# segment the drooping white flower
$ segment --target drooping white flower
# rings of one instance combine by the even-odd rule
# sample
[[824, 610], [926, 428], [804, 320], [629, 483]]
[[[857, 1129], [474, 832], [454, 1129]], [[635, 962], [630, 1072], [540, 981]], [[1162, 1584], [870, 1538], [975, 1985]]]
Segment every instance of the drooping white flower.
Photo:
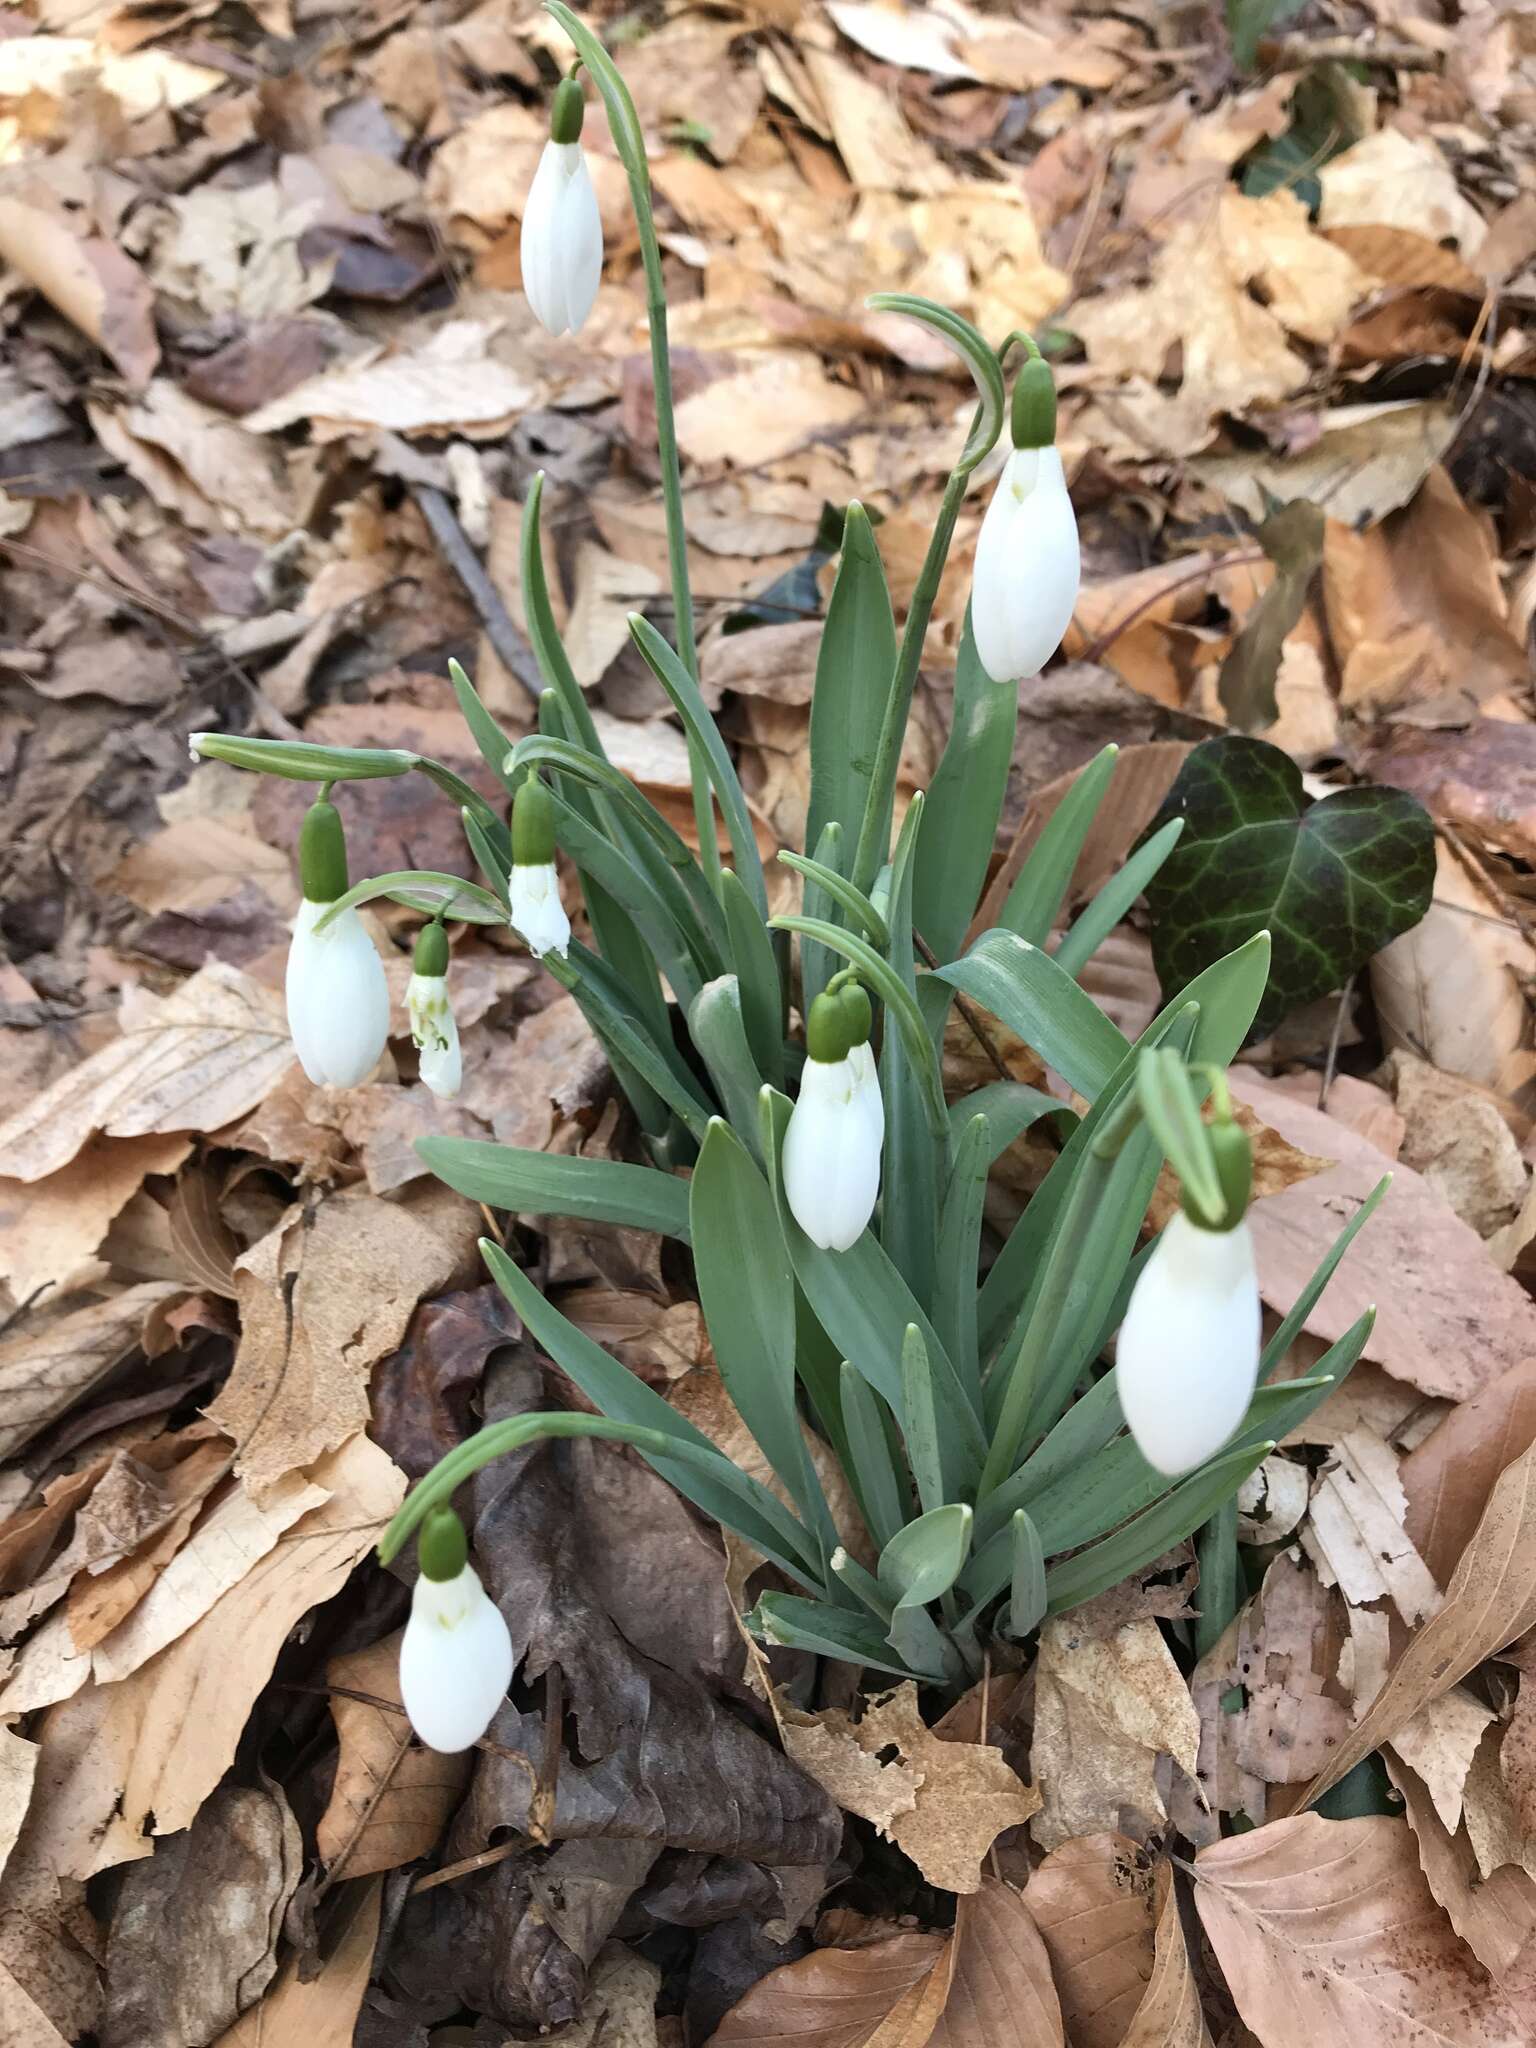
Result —
[[997, 682], [1034, 677], [1058, 647], [1074, 613], [1081, 573], [1078, 528], [1056, 447], [1015, 448], [1008, 460], [985, 516], [977, 546], [972, 603], [972, 625], [977, 654], [986, 673]]
[[486, 1594], [473, 1567], [466, 1562], [452, 1578], [432, 1578], [424, 1569], [413, 1591], [411, 1613], [401, 1643], [399, 1672], [402, 1702], [414, 1730], [428, 1748], [449, 1754], [469, 1749], [483, 1735], [506, 1696], [514, 1668], [513, 1646], [505, 1619]]
[[458, 1094], [462, 1081], [462, 1052], [447, 982], [448, 945], [440, 924], [426, 926], [417, 941], [413, 973], [407, 988], [407, 1008], [412, 1037], [418, 1050], [420, 1079], [440, 1098], [450, 1099]]
[[305, 1075], [318, 1086], [353, 1087], [369, 1077], [384, 1049], [389, 1023], [389, 996], [382, 963], [354, 908], [345, 908], [322, 929], [316, 927], [347, 888], [345, 848], [339, 814], [323, 799], [307, 812], [300, 836], [300, 866], [304, 897], [297, 914], [286, 968], [285, 995], [290, 1032]]
[[863, 991], [854, 985], [838, 994], [824, 993], [814, 1000], [807, 1026], [808, 1055], [784, 1140], [781, 1167], [786, 1202], [800, 1228], [821, 1249], [844, 1251], [856, 1243], [871, 1219], [878, 1194], [884, 1122], [878, 1077], [868, 1043], [869, 1003]]
[[563, 958], [567, 956], [571, 932], [570, 922], [561, 901], [555, 864], [551, 862], [534, 865], [513, 865], [510, 880], [510, 920], [536, 958], [553, 949]]
[[578, 332], [590, 314], [600, 282], [603, 252], [600, 210], [579, 139], [583, 104], [579, 82], [568, 78], [557, 88], [552, 107], [550, 141], [544, 146], [524, 210], [521, 231], [521, 259], [524, 290], [535, 316], [551, 335]]
[[1156, 1470], [1171, 1476], [1189, 1471], [1217, 1453], [1237, 1430], [1255, 1390], [1260, 1355], [1261, 1313], [1252, 1236], [1246, 1219], [1225, 1230], [1204, 1229], [1181, 1210], [1169, 1221], [1133, 1290], [1116, 1349], [1116, 1378], [1122, 1410], [1140, 1452]]

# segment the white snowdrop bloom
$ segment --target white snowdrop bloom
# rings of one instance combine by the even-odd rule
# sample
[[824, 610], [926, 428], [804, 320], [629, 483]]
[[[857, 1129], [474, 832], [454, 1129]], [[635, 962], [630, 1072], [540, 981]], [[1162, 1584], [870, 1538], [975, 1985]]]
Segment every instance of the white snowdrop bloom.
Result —
[[555, 864], [551, 861], [534, 865], [513, 865], [510, 880], [510, 921], [537, 958], [552, 949], [563, 958], [567, 956], [571, 932], [570, 922], [561, 901]]
[[868, 1041], [870, 1009], [867, 995], [854, 984], [838, 994], [824, 993], [814, 1000], [807, 1026], [808, 1055], [784, 1140], [781, 1165], [785, 1198], [798, 1226], [822, 1249], [846, 1251], [858, 1240], [871, 1219], [878, 1194], [884, 1130], [879, 1083]]
[[1078, 529], [1057, 448], [1048, 446], [1013, 449], [983, 520], [976, 553], [971, 616], [977, 654], [986, 673], [996, 681], [1034, 677], [1059, 646], [1075, 610], [1081, 572]]
[[354, 908], [342, 909], [322, 930], [316, 927], [347, 889], [345, 840], [338, 811], [324, 797], [307, 812], [300, 833], [300, 866], [303, 897], [295, 923], [286, 970], [285, 993], [290, 1032], [305, 1075], [318, 1086], [353, 1087], [369, 1077], [384, 1049], [389, 1023], [389, 996], [382, 963]]
[[427, 1747], [449, 1754], [470, 1748], [483, 1735], [506, 1696], [514, 1668], [514, 1653], [505, 1618], [486, 1594], [473, 1567], [466, 1562], [452, 1578], [432, 1578], [424, 1568], [413, 1591], [411, 1613], [401, 1643], [399, 1672], [402, 1702], [414, 1730]]
[[592, 309], [600, 282], [603, 255], [601, 222], [598, 203], [579, 138], [583, 105], [580, 84], [569, 78], [557, 88], [552, 108], [550, 141], [545, 144], [525, 206], [521, 230], [521, 261], [524, 290], [534, 314], [550, 334], [578, 333]]
[[1138, 1448], [1152, 1466], [1171, 1477], [1189, 1471], [1220, 1451], [1240, 1425], [1256, 1386], [1260, 1354], [1261, 1311], [1251, 1230], [1245, 1220], [1226, 1230], [1204, 1229], [1180, 1210], [1167, 1225], [1133, 1290], [1116, 1347], [1116, 1377], [1122, 1409]]
[[435, 1096], [449, 1100], [458, 1094], [462, 1081], [462, 1055], [458, 1031], [445, 975], [416, 972], [411, 977], [407, 991], [407, 1008], [412, 1037], [418, 1049], [420, 1078]]

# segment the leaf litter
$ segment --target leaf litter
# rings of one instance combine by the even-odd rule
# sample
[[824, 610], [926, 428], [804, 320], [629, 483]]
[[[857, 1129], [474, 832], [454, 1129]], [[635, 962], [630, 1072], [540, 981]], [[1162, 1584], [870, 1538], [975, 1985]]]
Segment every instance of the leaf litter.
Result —
[[[1365, 8], [1275, 25], [1250, 83], [1217, 28], [1051, 7], [768, 6], [717, 20], [653, 9], [623, 47], [651, 154], [674, 307], [690, 542], [711, 701], [721, 699], [767, 856], [801, 831], [813, 627], [803, 618], [726, 636], [720, 621], [803, 563], [829, 506], [871, 505], [902, 606], [968, 403], [948, 356], [862, 302], [871, 290], [928, 290], [996, 334], [1025, 324], [1053, 337], [1087, 573], [1066, 667], [1026, 692], [992, 883], [997, 904], [1069, 772], [1116, 740], [1115, 845], [1090, 844], [1068, 902], [1083, 902], [1156, 810], [1192, 740], [1257, 729], [1326, 780], [1415, 790], [1440, 828], [1430, 915], [1249, 1055], [1237, 1081], [1269, 1164], [1254, 1228], [1274, 1314], [1389, 1164], [1395, 1186], [1282, 1369], [1300, 1373], [1373, 1302], [1366, 1362], [1271, 1459], [1244, 1533], [1251, 1597], [1197, 1660], [1190, 1570], [1047, 1623], [1034, 1657], [945, 1727], [912, 1688], [859, 1706], [777, 1657], [771, 1712], [751, 1686], [716, 1538], [626, 1453], [566, 1445], [480, 1491], [481, 1541], [526, 1653], [504, 1724], [460, 1772], [403, 1743], [391, 1676], [403, 1591], [364, 1560], [402, 1488], [486, 1413], [558, 1399], [471, 1256], [487, 1218], [426, 1182], [409, 1141], [427, 1128], [598, 1157], [631, 1157], [599, 1049], [571, 1003], [488, 933], [459, 935], [467, 1085], [445, 1113], [398, 1041], [367, 1088], [329, 1100], [294, 1069], [279, 996], [298, 796], [186, 764], [181, 735], [203, 725], [422, 748], [476, 778], [442, 681], [450, 654], [469, 662], [510, 731], [533, 726], [525, 663], [489, 664], [486, 627], [422, 506], [442, 492], [515, 614], [517, 504], [535, 467], [550, 473], [547, 574], [611, 754], [690, 833], [686, 753], [628, 654], [622, 616], [664, 588], [637, 272], [617, 163], [593, 135], [610, 262], [580, 347], [537, 333], [518, 289], [517, 228], [557, 46], [535, 15], [374, 13], [215, 15], [29, 0], [0, 49], [0, 534], [5, 964], [0, 969], [0, 1715], [0, 2031], [19, 2040], [417, 2042], [444, 2021], [650, 2044], [696, 2009], [719, 2039], [1164, 2045], [1340, 2037], [1520, 2040], [1536, 1945], [1531, 1649], [1532, 1237], [1531, 626], [1536, 487], [1521, 16], [1465, 57], [1441, 28]], [[581, 1327], [696, 1416], [720, 1413], [706, 1331], [679, 1265], [654, 1239], [527, 1217], [495, 1219]], [[904, 787], [926, 784], [941, 747], [979, 506], [965, 504], [925, 654]], [[455, 865], [460, 852], [410, 777], [358, 816], [360, 866]], [[1133, 911], [1084, 981], [1126, 1029], [1157, 1008], [1144, 915]], [[1402, 1810], [1327, 1822], [1295, 1805], [1379, 1751]], [[373, 934], [400, 982], [413, 921], [380, 905]], [[1016, 1204], [1046, 1163], [1024, 1146], [1002, 1180]], [[689, 1989], [735, 1943], [729, 1994]], [[853, 1895], [863, 1935], [819, 1910]]]

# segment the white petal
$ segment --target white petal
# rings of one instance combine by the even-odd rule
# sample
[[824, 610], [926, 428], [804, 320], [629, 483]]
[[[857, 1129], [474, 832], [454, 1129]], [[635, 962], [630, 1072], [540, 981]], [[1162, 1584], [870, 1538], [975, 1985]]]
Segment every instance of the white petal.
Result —
[[305, 901], [300, 905], [288, 958], [285, 990], [290, 1033], [306, 1075], [315, 1084], [350, 1088], [368, 1078], [383, 1051], [389, 1026], [389, 996], [382, 963], [355, 910], [346, 909], [321, 934], [314, 930], [315, 923], [330, 906]]
[[1256, 1385], [1260, 1349], [1261, 1313], [1251, 1233], [1246, 1222], [1224, 1232], [1203, 1230], [1180, 1212], [1170, 1220], [1132, 1293], [1116, 1348], [1116, 1378], [1122, 1409], [1141, 1454], [1159, 1471], [1172, 1476], [1192, 1469], [1222, 1449], [1241, 1422]]
[[482, 1736], [505, 1698], [515, 1664], [507, 1623], [485, 1593], [473, 1568], [468, 1565], [450, 1582], [418, 1578], [400, 1652], [401, 1697], [414, 1730], [427, 1747], [449, 1754], [469, 1748]]
[[849, 1249], [867, 1228], [878, 1196], [882, 1129], [871, 1113], [868, 1079], [862, 1081], [851, 1058], [833, 1062], [807, 1061], [783, 1145], [782, 1168], [785, 1196], [794, 1219], [810, 1239], [821, 1248], [840, 1251]]
[[560, 899], [557, 873], [553, 863], [535, 865], [513, 865], [510, 880], [510, 921], [537, 958], [551, 949], [566, 958], [571, 932], [570, 924]]
[[459, 1036], [445, 977], [413, 974], [406, 993], [412, 1036], [420, 1054], [419, 1067], [421, 1079], [435, 1095], [448, 1100], [458, 1094], [462, 1080], [462, 1059]]
[[1082, 570], [1077, 528], [1057, 449], [1015, 450], [999, 481], [978, 538], [972, 601], [972, 622], [978, 656], [988, 675], [998, 681], [1035, 676], [1058, 647], [1073, 616]]
[[589, 315], [601, 279], [602, 237], [599, 207], [580, 143], [558, 144], [552, 140], [544, 146], [524, 210], [521, 233], [521, 258], [524, 289], [535, 315], [552, 335], [578, 331]]
[[885, 1124], [883, 1100], [872, 1047], [868, 1041], [853, 1047], [848, 1056], [855, 1075], [858, 1099], [870, 1121], [874, 1134], [877, 1151], [883, 1147]]
[[563, 267], [567, 327], [572, 334], [579, 332], [591, 312], [601, 280], [603, 254], [601, 216], [584, 154], [578, 148], [577, 163], [561, 198], [557, 219], [559, 259]]

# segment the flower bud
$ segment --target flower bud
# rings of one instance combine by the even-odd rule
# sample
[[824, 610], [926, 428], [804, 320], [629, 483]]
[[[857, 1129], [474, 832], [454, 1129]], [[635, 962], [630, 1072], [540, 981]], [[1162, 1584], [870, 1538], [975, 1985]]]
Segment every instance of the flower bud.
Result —
[[555, 856], [554, 812], [549, 793], [531, 772], [520, 786], [514, 799], [512, 829], [513, 864], [509, 881], [510, 921], [537, 958], [552, 950], [565, 958], [572, 930], [560, 898]]
[[1058, 647], [1075, 610], [1081, 571], [1078, 531], [1058, 451], [1054, 446], [1056, 411], [1054, 382], [1049, 367], [1036, 351], [1023, 365], [1014, 383], [1010, 416], [1013, 447], [985, 516], [977, 546], [972, 599], [972, 629], [981, 666], [995, 682], [1035, 676]]
[[844, 1251], [857, 1241], [870, 1221], [878, 1193], [884, 1121], [879, 1081], [869, 1041], [871, 1013], [868, 996], [854, 983], [836, 993], [826, 992], [814, 999], [807, 1022], [808, 1056], [784, 1140], [782, 1170], [785, 1197], [793, 1217], [812, 1242], [824, 1249]]
[[378, 1062], [388, 1034], [389, 1000], [383, 965], [354, 908], [344, 909], [319, 931], [316, 925], [347, 888], [346, 851], [340, 816], [333, 805], [323, 799], [310, 807], [301, 829], [299, 854], [303, 898], [297, 915], [286, 969], [285, 994], [290, 1033], [305, 1075], [318, 1086], [352, 1087], [366, 1079]]
[[416, 943], [412, 974], [407, 991], [407, 1008], [412, 1037], [419, 1052], [419, 1068], [421, 1080], [441, 1100], [457, 1096], [462, 1082], [462, 1052], [447, 983], [449, 956], [446, 935], [438, 922], [425, 926]]
[[415, 1732], [427, 1747], [445, 1753], [461, 1752], [480, 1740], [505, 1698], [515, 1663], [509, 1628], [467, 1560], [467, 1544], [462, 1524], [450, 1509], [438, 1509], [423, 1524], [418, 1547], [421, 1570], [413, 1594], [411, 1612], [401, 1644], [399, 1671], [402, 1701]]
[[580, 82], [566, 78], [557, 89], [552, 105], [550, 141], [545, 145], [522, 216], [521, 258], [524, 289], [535, 316], [551, 335], [578, 332], [590, 313], [601, 280], [602, 232], [598, 204], [580, 142], [583, 103]]

